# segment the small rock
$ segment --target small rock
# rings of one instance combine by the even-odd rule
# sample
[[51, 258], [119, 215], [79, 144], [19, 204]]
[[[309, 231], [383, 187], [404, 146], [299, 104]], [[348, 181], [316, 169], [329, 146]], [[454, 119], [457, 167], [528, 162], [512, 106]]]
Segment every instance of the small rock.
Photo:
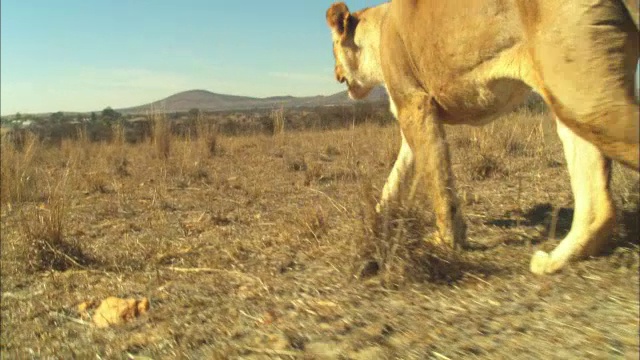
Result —
[[132, 299], [122, 299], [115, 297], [109, 297], [100, 303], [93, 316], [93, 322], [97, 327], [104, 328], [125, 323], [132, 320], [145, 313], [149, 310], [149, 301], [146, 297], [140, 300]]

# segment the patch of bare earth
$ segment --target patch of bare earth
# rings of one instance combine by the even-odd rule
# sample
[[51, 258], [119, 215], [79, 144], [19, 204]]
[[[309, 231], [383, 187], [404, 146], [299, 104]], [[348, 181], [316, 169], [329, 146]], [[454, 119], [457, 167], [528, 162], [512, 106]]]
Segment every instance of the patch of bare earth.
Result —
[[[403, 204], [385, 219], [372, 215], [371, 208], [395, 159], [399, 143], [398, 128], [363, 125], [346, 130], [232, 137], [213, 134], [199, 138], [175, 138], [157, 126], [153, 140], [132, 146], [116, 138], [112, 143], [91, 143], [81, 139], [50, 147], [34, 142], [31, 148], [15, 149], [8, 140], [2, 143], [1, 315], [2, 327], [0, 350], [3, 359], [42, 358], [354, 359], [561, 358], [638, 358], [639, 342], [637, 175], [616, 166], [613, 180], [621, 223], [607, 255], [575, 264], [555, 276], [537, 277], [528, 272], [529, 259], [536, 248], [552, 249], [570, 228], [572, 199], [561, 148], [551, 122], [544, 115], [512, 114], [484, 128], [447, 127], [458, 188], [467, 219], [471, 249], [455, 255], [433, 251], [423, 242], [434, 230], [427, 199]], [[122, 325], [100, 328], [83, 319], [76, 307], [84, 302], [96, 302], [112, 297], [149, 300], [148, 311]]]

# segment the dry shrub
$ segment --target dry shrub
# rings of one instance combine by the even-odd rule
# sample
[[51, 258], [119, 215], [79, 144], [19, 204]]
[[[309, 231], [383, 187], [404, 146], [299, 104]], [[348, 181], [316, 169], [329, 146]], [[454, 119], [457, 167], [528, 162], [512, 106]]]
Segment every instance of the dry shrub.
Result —
[[64, 237], [67, 218], [67, 180], [69, 176], [68, 170], [59, 182], [49, 192], [47, 203], [26, 210], [21, 214], [23, 229], [26, 238], [27, 246], [23, 247], [23, 258], [28, 271], [46, 271], [50, 270], [63, 271], [73, 267], [84, 267], [92, 261], [85, 255], [79, 245], [77, 239]]
[[364, 235], [356, 239], [353, 251], [356, 276], [362, 278], [379, 275], [385, 286], [396, 286], [407, 281], [453, 282], [459, 280], [472, 265], [461, 254], [447, 247], [428, 240], [434, 235], [432, 213], [427, 203], [415, 194], [407, 198], [401, 193], [398, 201], [389, 203], [380, 213], [376, 212], [376, 198], [368, 176], [361, 176], [362, 182], [361, 220]]
[[40, 145], [37, 136], [30, 132], [22, 133], [13, 132], [3, 137], [1, 144], [1, 151], [2, 155], [0, 179], [1, 193], [2, 204], [13, 203], [18, 203], [33, 200], [37, 194], [36, 189], [38, 188], [39, 182], [36, 160], [36, 155], [39, 151]]
[[286, 159], [287, 166], [290, 171], [307, 171], [308, 167], [309, 167], [303, 155], [299, 157], [294, 157]]

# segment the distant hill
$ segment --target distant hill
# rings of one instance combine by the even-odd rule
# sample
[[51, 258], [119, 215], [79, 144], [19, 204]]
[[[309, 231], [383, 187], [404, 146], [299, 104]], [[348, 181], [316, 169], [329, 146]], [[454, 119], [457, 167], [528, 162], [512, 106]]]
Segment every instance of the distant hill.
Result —
[[[144, 114], [149, 111], [160, 112], [185, 112], [195, 108], [205, 111], [221, 111], [244, 110], [277, 107], [282, 106], [286, 108], [299, 107], [331, 106], [353, 104], [354, 100], [349, 99], [346, 91], [326, 96], [321, 95], [306, 97], [280, 96], [261, 98], [221, 94], [216, 93], [205, 90], [189, 90], [172, 95], [164, 99], [147, 104], [128, 108], [116, 109], [119, 113], [128, 114]], [[387, 95], [384, 88], [375, 88], [365, 101], [372, 102], [387, 101]]]

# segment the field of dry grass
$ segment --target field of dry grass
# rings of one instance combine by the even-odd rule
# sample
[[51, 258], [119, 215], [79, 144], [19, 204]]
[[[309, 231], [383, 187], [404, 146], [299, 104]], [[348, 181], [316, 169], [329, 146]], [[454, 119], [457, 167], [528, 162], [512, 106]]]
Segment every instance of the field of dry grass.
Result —
[[[152, 140], [130, 145], [120, 135], [106, 143], [92, 143], [82, 136], [50, 147], [29, 136], [17, 146], [7, 139], [2, 140], [1, 201], [2, 358], [225, 359], [299, 359], [612, 358], [639, 358], [638, 175], [615, 165], [613, 183], [621, 221], [609, 254], [578, 263], [556, 276], [536, 277], [528, 272], [528, 261], [536, 248], [551, 250], [570, 228], [572, 202], [569, 181], [560, 144], [550, 119], [545, 115], [516, 112], [483, 128], [447, 127], [455, 174], [468, 225], [468, 237], [474, 249], [456, 254], [437, 252], [421, 241], [435, 230], [427, 199], [422, 193], [383, 219], [374, 215], [373, 206], [395, 159], [400, 141], [397, 126], [359, 125], [350, 129], [292, 133], [280, 128], [275, 135], [223, 136], [203, 123], [197, 138], [173, 138], [162, 119], [156, 121]], [[133, 322], [105, 329], [94, 327], [75, 310], [78, 304], [111, 296], [150, 299], [150, 310]]]

